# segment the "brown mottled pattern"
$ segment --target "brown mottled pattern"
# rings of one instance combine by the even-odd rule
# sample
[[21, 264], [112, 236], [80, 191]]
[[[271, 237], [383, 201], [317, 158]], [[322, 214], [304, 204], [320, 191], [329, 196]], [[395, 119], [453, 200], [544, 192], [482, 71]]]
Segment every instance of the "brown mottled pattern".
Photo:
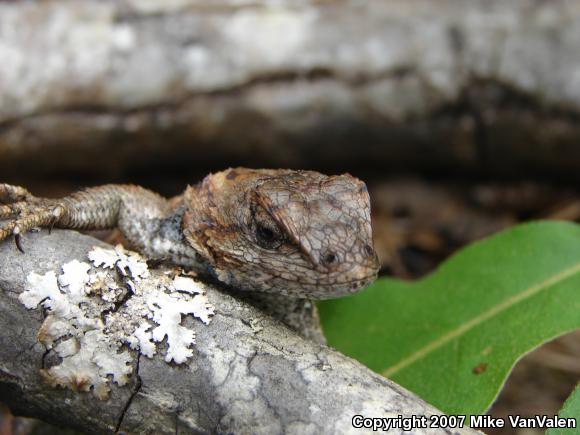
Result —
[[256, 290], [297, 297], [328, 298], [355, 292], [375, 279], [378, 268], [377, 257], [372, 246], [369, 197], [364, 183], [350, 175], [326, 176], [313, 171], [257, 170], [236, 168], [209, 175], [199, 185], [188, 187], [182, 198], [169, 200], [138, 186], [126, 185], [107, 185], [84, 190], [62, 199], [36, 198], [21, 187], [0, 184], [0, 218], [8, 219], [0, 227], [0, 240], [15, 234], [18, 242], [22, 234], [34, 227], [52, 227], [86, 229], [102, 229], [118, 227], [130, 243], [150, 257], [165, 259], [200, 270], [209, 271], [221, 281], [241, 290]]

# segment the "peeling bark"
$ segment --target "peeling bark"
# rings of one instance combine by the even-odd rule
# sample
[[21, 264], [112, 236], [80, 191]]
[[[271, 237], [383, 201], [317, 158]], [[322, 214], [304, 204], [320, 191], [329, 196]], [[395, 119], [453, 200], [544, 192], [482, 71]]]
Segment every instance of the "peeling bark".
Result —
[[504, 175], [557, 174], [577, 181], [580, 167], [580, 87], [577, 48], [580, 43], [580, 3], [561, 0], [546, 2], [523, 0], [504, 2], [500, 0], [386, 1], [213, 1], [193, 0], [136, 2], [55, 0], [48, 2], [0, 2], [0, 156], [0, 169], [7, 175], [15, 163], [25, 161], [33, 169], [48, 171], [71, 169], [109, 176], [128, 168], [143, 169], [152, 163], [184, 167], [233, 164], [354, 169], [359, 165], [380, 170], [421, 169]]
[[[208, 287], [208, 297], [216, 308], [216, 315], [208, 326], [195, 321], [188, 325], [196, 331], [197, 341], [194, 358], [185, 365], [166, 364], [159, 352], [154, 358], [138, 357], [131, 384], [121, 388], [114, 386], [109, 401], [98, 401], [92, 394], [52, 388], [42, 383], [39, 372], [43, 363], [44, 347], [37, 342], [36, 334], [44, 316], [40, 310], [27, 310], [17, 299], [24, 286], [27, 274], [32, 271], [39, 273], [59, 269], [63, 263], [76, 259], [84, 260], [91, 247], [104, 243], [71, 231], [55, 231], [51, 234], [29, 234], [26, 238], [26, 254], [19, 253], [10, 241], [0, 244], [0, 398], [17, 413], [33, 416], [54, 424], [77, 428], [86, 433], [108, 433], [116, 431], [127, 433], [360, 433], [350, 425], [352, 417], [357, 414], [369, 417], [429, 415], [440, 413], [408, 391], [333, 350], [302, 338], [252, 306], [212, 287]], [[468, 428], [453, 433], [477, 433]], [[429, 434], [440, 433], [429, 429]]]

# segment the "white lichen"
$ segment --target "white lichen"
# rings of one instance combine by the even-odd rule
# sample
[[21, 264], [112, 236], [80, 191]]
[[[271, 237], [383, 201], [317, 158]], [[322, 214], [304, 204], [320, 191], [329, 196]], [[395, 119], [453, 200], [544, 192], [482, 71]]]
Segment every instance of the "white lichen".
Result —
[[148, 323], [143, 323], [136, 329], [132, 335], [128, 337], [127, 341], [129, 345], [132, 349], [138, 350], [147, 357], [152, 358], [156, 351], [156, 348], [152, 338], [152, 333], [149, 331], [151, 327]]
[[87, 332], [79, 338], [69, 338], [55, 347], [57, 353], [62, 360], [60, 364], [42, 372], [44, 377], [51, 385], [66, 387], [80, 391], [89, 391], [93, 388], [93, 393], [101, 400], [107, 399], [109, 391], [107, 375], [112, 375], [114, 381], [121, 386], [126, 384], [133, 368], [129, 365], [132, 361], [132, 357], [127, 351], [118, 353], [115, 344], [110, 342], [100, 330], [93, 330]]
[[173, 281], [172, 288], [177, 291], [181, 291], [186, 292], [192, 294], [203, 294], [204, 292], [203, 287], [199, 283], [195, 281], [190, 278], [181, 276], [176, 276]]
[[195, 342], [195, 333], [180, 324], [182, 315], [187, 314], [192, 314], [206, 324], [210, 322], [210, 316], [214, 314], [213, 306], [209, 303], [204, 295], [198, 295], [185, 301], [181, 295], [177, 294], [168, 294], [163, 292], [160, 292], [147, 298], [147, 304], [152, 314], [150, 318], [159, 325], [152, 332], [153, 341], [160, 342], [167, 336], [167, 342], [169, 346], [165, 359], [168, 363], [172, 360], [179, 364], [185, 362], [193, 353], [189, 346]]
[[147, 265], [143, 258], [137, 253], [125, 250], [121, 245], [117, 245], [114, 250], [96, 247], [88, 254], [89, 258], [95, 266], [112, 269], [114, 266], [123, 276], [130, 276], [135, 279], [145, 278], [149, 276]]
[[74, 260], [63, 265], [59, 277], [52, 270], [42, 275], [32, 272], [27, 278], [27, 288], [18, 298], [29, 310], [41, 306], [46, 309], [47, 315], [38, 335], [40, 341], [60, 357], [60, 363], [40, 372], [50, 385], [66, 387], [79, 391], [92, 391], [97, 398], [107, 399], [111, 381], [121, 386], [126, 384], [134, 368], [134, 353], [123, 349], [125, 345], [151, 359], [157, 352], [157, 343], [167, 340], [165, 360], [181, 364], [193, 355], [192, 346], [195, 342], [195, 332], [182, 324], [183, 316], [192, 315], [208, 325], [215, 310], [206, 297], [204, 286], [188, 277], [171, 274], [151, 274], [144, 259], [138, 254], [124, 250], [120, 245], [112, 249], [94, 248], [87, 255], [92, 264]]
[[56, 303], [59, 299], [64, 298], [61, 294], [55, 273], [51, 271], [42, 275], [32, 272], [27, 276], [27, 288], [34, 289], [26, 291], [19, 295], [19, 300], [29, 309], [36, 308], [41, 301], [43, 306], [48, 308], [47, 304], [52, 305]]
[[88, 257], [94, 265], [98, 267], [109, 268], [113, 268], [116, 263], [119, 259], [116, 251], [109, 249], [104, 249], [99, 247], [95, 247], [88, 253]]
[[86, 285], [89, 281], [89, 276], [88, 272], [91, 267], [89, 264], [75, 260], [74, 260], [62, 266], [63, 273], [58, 278], [58, 283], [62, 286], [68, 286], [68, 291], [70, 295], [71, 302], [76, 303], [81, 303], [87, 293], [86, 289]]

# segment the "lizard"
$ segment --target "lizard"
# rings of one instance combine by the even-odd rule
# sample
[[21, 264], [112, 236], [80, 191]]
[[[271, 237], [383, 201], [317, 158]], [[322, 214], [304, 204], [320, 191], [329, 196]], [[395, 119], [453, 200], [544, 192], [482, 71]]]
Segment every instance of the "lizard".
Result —
[[289, 325], [304, 330], [294, 319], [297, 313], [285, 313], [281, 298], [287, 298], [294, 311], [306, 310], [312, 315], [313, 308], [307, 304], [297, 308], [293, 300], [326, 299], [355, 293], [375, 280], [378, 272], [378, 258], [372, 244], [369, 195], [365, 183], [348, 174], [328, 176], [312, 171], [299, 170], [232, 168], [206, 176], [200, 183], [187, 187], [182, 195], [169, 199], [137, 185], [110, 184], [85, 189], [60, 199], [38, 198], [21, 186], [0, 184], [0, 219], [6, 220], [0, 228], [0, 241], [14, 235], [17, 248], [24, 253], [22, 236], [31, 229], [40, 227], [91, 230], [118, 228], [131, 245], [150, 259], [168, 260], [172, 263], [212, 277], [236, 290], [264, 292], [270, 304], [279, 304], [272, 311]]

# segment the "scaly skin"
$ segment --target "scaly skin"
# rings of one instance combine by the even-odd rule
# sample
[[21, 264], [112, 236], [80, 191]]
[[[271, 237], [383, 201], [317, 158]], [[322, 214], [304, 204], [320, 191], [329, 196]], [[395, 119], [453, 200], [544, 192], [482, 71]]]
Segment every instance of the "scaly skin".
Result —
[[0, 241], [14, 234], [21, 249], [20, 237], [34, 227], [51, 227], [81, 229], [105, 229], [118, 227], [129, 242], [150, 258], [166, 259], [202, 272], [209, 272], [226, 284], [241, 290], [261, 291], [301, 298], [325, 299], [355, 292], [373, 281], [378, 271], [378, 260], [372, 247], [369, 197], [364, 183], [350, 175], [328, 176], [309, 171], [275, 170], [257, 170], [236, 168], [209, 175], [198, 185], [188, 187], [182, 196], [169, 200], [138, 186], [126, 185], [106, 185], [85, 190], [61, 199], [37, 198], [21, 187], [0, 184], [0, 218], [8, 219], [0, 228]]

